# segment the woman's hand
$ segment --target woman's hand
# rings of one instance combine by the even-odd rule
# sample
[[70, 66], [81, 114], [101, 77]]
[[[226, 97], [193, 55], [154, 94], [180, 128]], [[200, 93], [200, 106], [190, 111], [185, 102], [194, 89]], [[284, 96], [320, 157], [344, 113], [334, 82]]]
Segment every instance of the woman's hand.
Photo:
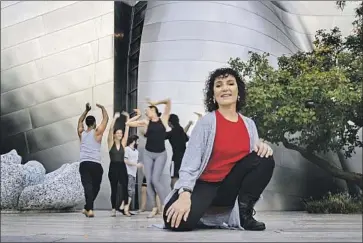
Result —
[[136, 166], [138, 168], [142, 168], [143, 166], [143, 164], [141, 163], [137, 163]]
[[138, 109], [133, 109], [137, 116], [141, 116], [141, 112], [140, 109], [136, 108]]
[[128, 112], [124, 111], [122, 113], [120, 113], [126, 117], [126, 123], [130, 118], [130, 116]]
[[156, 106], [156, 102], [151, 101], [150, 98], [146, 98], [146, 103], [147, 103], [151, 106]]
[[202, 114], [198, 112], [194, 112], [195, 116], [196, 114], [199, 120], [202, 116]]
[[118, 119], [120, 117], [120, 113], [118, 112], [117, 111], [114, 115], [114, 119]]
[[273, 155], [273, 151], [271, 147], [266, 143], [261, 140], [255, 145], [254, 151], [258, 154], [257, 155], [261, 157], [265, 157], [267, 158]]
[[171, 227], [173, 227], [178, 228], [182, 219], [185, 221], [187, 221], [188, 216], [190, 212], [191, 206], [191, 194], [188, 192], [184, 192], [180, 194], [178, 199], [170, 206], [166, 213], [167, 221], [169, 223], [171, 219]]
[[86, 103], [86, 110], [88, 113], [91, 109], [90, 103]]

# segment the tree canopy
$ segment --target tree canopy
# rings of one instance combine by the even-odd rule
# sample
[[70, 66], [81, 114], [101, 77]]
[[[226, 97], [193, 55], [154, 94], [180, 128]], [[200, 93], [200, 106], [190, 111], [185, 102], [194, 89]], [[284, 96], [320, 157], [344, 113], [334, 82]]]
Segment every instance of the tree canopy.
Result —
[[[316, 154], [331, 151], [338, 152], [344, 150], [347, 157], [351, 156], [356, 147], [363, 147], [358, 135], [358, 130], [363, 126], [362, 97], [363, 69], [363, 57], [362, 12], [357, 11], [357, 20], [353, 22], [354, 31], [347, 37], [343, 38], [339, 29], [335, 28], [329, 31], [325, 30], [316, 31], [313, 50], [308, 52], [301, 51], [290, 56], [282, 56], [278, 58], [278, 67], [274, 68], [268, 63], [268, 53], [261, 54], [250, 52], [250, 58], [246, 61], [236, 58], [232, 58], [229, 63], [232, 67], [240, 72], [247, 81], [247, 105], [242, 112], [254, 119], [258, 128], [260, 136], [273, 143], [282, 143], [288, 148], [297, 150], [310, 160], [317, 160], [321, 159]], [[321, 160], [319, 166], [339, 176], [338, 172], [325, 161]], [[359, 183], [362, 188], [362, 178], [360, 173], [360, 179]], [[363, 1], [359, 8], [363, 9]]]

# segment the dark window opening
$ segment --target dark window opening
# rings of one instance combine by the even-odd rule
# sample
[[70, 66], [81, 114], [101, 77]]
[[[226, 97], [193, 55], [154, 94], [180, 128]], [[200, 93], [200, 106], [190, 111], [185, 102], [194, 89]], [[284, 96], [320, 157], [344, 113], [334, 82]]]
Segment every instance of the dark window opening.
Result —
[[[141, 38], [144, 22], [145, 14], [147, 6], [147, 1], [139, 1], [134, 7], [119, 1], [115, 1], [114, 5], [115, 17], [115, 23], [114, 27], [115, 35], [114, 44], [115, 48], [114, 69], [114, 112], [118, 112], [125, 111], [129, 112], [131, 117], [135, 116], [133, 109], [137, 108], [138, 99], [137, 95], [138, 91], [138, 72]], [[138, 184], [136, 184], [135, 196], [132, 200], [132, 209], [137, 210], [139, 205], [138, 198]], [[118, 126], [124, 130], [125, 121], [122, 115], [115, 127]], [[138, 133], [136, 128], [131, 128], [129, 133], [130, 135]]]
[[[114, 112], [121, 112], [126, 110], [127, 85], [128, 71], [128, 56], [130, 43], [130, 39], [132, 19], [132, 7], [124, 3], [119, 1], [115, 1], [114, 6], [114, 16], [115, 20], [114, 27], [115, 34], [114, 43], [115, 50], [114, 65]], [[115, 125], [115, 128], [118, 127], [122, 128], [124, 131], [124, 125], [125, 121], [122, 115]]]

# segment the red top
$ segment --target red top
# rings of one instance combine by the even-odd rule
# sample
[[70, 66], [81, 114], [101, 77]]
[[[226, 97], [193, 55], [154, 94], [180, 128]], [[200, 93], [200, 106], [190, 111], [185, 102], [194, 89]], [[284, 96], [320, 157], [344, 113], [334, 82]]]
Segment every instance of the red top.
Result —
[[207, 166], [202, 174], [199, 179], [209, 182], [218, 182], [223, 180], [229, 173], [235, 164], [244, 157], [250, 153], [250, 140], [249, 136], [248, 131], [242, 118], [238, 115], [238, 122], [233, 122], [225, 119], [219, 111], [216, 111], [216, 133], [213, 148], [212, 154]]

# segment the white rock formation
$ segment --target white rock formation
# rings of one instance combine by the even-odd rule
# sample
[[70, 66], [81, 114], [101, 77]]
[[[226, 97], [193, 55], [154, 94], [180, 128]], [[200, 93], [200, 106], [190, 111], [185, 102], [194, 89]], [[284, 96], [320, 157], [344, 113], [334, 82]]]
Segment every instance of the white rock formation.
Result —
[[1, 163], [14, 164], [21, 164], [22, 161], [22, 157], [16, 153], [18, 152], [14, 149], [9, 152], [1, 155]]
[[18, 155], [16, 150], [13, 150], [8, 153], [1, 155], [1, 209], [19, 210], [58, 210], [74, 208], [84, 201], [84, 194], [79, 172], [79, 162], [62, 165], [59, 169], [47, 174], [45, 168], [40, 162], [33, 160], [21, 165], [22, 157]]
[[24, 181], [22, 171], [22, 167], [21, 162], [22, 158], [17, 154], [16, 150], [13, 150], [8, 153], [1, 155], [1, 209], [13, 209], [17, 207], [18, 199], [21, 193], [24, 188]]
[[22, 169], [24, 180], [24, 185], [25, 187], [34, 185], [39, 184], [43, 182], [45, 178], [45, 175], [46, 171], [44, 167], [40, 162], [33, 160], [29, 161], [23, 165], [23, 171]]
[[56, 172], [50, 173], [54, 176], [48, 176], [43, 183], [27, 187], [24, 189], [19, 198], [18, 207], [21, 210], [52, 210], [71, 209], [83, 202], [84, 202], [84, 194], [79, 172], [79, 162], [76, 162], [60, 168], [60, 173]]

